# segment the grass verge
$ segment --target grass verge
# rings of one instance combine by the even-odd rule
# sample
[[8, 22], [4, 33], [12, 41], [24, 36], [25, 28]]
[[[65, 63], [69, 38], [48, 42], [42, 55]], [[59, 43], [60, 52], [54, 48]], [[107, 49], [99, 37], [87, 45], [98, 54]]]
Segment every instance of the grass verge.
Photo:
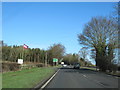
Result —
[[[104, 73], [117, 76], [120, 76], [120, 72], [112, 73], [114, 72], [109, 73], [111, 72], [104, 72]], [[95, 71], [96, 71], [96, 68], [86, 67], [80, 67], [84, 69], [89, 69]]]
[[54, 73], [54, 69], [50, 68], [33, 68], [31, 69], [27, 69], [19, 71], [13, 72], [7, 72], [2, 74], [2, 88], [32, 88], [39, 83], [39, 82], [48, 77], [52, 74]]

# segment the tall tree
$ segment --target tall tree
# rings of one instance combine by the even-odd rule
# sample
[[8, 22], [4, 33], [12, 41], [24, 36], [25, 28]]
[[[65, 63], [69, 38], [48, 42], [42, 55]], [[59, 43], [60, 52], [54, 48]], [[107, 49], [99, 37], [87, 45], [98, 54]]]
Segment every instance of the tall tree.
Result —
[[63, 56], [65, 52], [65, 47], [61, 44], [53, 44], [53, 46], [50, 46], [48, 50], [48, 58], [51, 64], [52, 64], [52, 62], [53, 58], [58, 58], [59, 61]]
[[75, 62], [79, 62], [79, 55], [74, 53], [75, 54], [68, 54], [64, 55], [63, 62], [65, 62], [67, 64], [74, 64]]
[[87, 49], [87, 47], [84, 47], [80, 49], [79, 53], [81, 58], [84, 58], [82, 59], [86, 60], [88, 54]]
[[106, 60], [107, 58], [106, 59], [107, 55], [106, 50], [109, 44], [112, 44], [113, 48], [116, 48], [118, 43], [117, 44], [118, 31], [116, 22], [112, 19], [111, 19], [104, 17], [95, 17], [91, 19], [91, 21], [86, 24], [85, 25], [85, 29], [84, 27], [83, 33], [78, 35], [78, 39], [79, 43], [91, 48], [94, 48], [96, 52], [96, 65], [103, 71], [105, 71], [107, 69], [106, 64], [108, 63], [107, 61], [109, 60]]

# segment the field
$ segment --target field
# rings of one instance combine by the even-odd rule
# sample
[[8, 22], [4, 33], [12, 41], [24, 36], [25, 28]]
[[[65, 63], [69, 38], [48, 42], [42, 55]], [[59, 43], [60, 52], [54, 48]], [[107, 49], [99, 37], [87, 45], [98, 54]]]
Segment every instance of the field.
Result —
[[30, 69], [25, 69], [20, 71], [12, 72], [7, 72], [2, 74], [2, 88], [30, 88], [34, 87], [38, 83], [44, 79], [50, 76], [50, 75], [54, 73], [54, 69], [50, 68], [34, 68]]

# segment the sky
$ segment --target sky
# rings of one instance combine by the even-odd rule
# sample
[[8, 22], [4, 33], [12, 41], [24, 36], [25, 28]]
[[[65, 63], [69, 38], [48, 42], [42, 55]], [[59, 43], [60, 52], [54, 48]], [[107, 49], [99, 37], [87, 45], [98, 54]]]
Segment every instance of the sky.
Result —
[[82, 33], [85, 24], [90, 21], [92, 17], [99, 16], [108, 16], [112, 13], [114, 9], [113, 8], [115, 4], [115, 2], [15, 2], [3, 2], [2, 7], [2, 38], [4, 42], [5, 43], [9, 45], [21, 45], [25, 44], [32, 48], [49, 49], [47, 48], [55, 43], [60, 43], [65, 46], [66, 50], [66, 53], [78, 53], [78, 52], [82, 46], [82, 45], [79, 44], [77, 35], [81, 33]]

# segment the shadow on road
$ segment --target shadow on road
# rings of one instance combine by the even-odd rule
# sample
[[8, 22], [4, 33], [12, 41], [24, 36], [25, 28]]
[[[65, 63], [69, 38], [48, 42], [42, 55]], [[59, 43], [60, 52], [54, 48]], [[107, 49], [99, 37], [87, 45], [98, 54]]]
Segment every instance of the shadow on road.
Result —
[[65, 67], [61, 67], [63, 68], [59, 68], [64, 72], [69, 73], [76, 73], [89, 74], [96, 74], [98, 72], [88, 69], [82, 69], [84, 68], [77, 69]]
[[58, 69], [72, 69], [74, 68], [62, 67], [60, 68]]

